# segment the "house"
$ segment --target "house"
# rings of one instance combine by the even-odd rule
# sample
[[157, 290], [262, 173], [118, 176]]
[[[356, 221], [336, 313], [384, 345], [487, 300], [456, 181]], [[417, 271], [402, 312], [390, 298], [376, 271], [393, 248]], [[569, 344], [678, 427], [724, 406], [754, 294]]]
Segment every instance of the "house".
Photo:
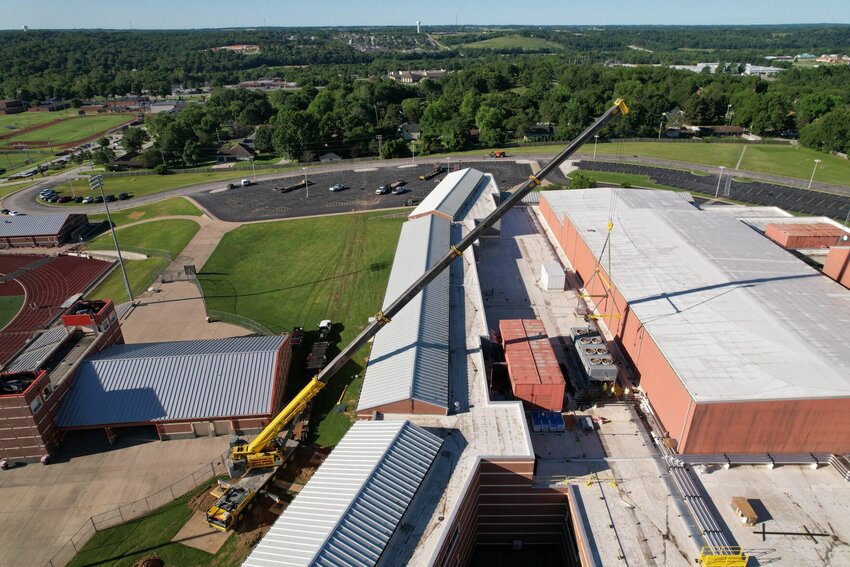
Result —
[[217, 152], [216, 157], [217, 163], [225, 163], [241, 161], [247, 161], [253, 159], [256, 155], [256, 151], [250, 146], [244, 142], [239, 142], [231, 146], [222, 146]]
[[722, 125], [718, 126], [701, 126], [699, 133], [701, 136], [724, 137], [740, 137], [747, 133], [747, 129], [741, 126], [733, 125]]
[[4, 99], [0, 101], [0, 114], [6, 114], [6, 115], [19, 113], [25, 111], [26, 107], [23, 105], [22, 101], [14, 99]]
[[108, 111], [108, 108], [106, 104], [90, 104], [86, 105], [83, 105], [79, 107], [78, 111], [80, 115], [89, 115], [102, 113]]
[[537, 123], [523, 132], [523, 137], [524, 141], [536, 141], [550, 138], [554, 133], [554, 128], [552, 123]]
[[414, 123], [410, 123], [404, 122], [400, 127], [403, 139], [406, 141], [411, 141], [420, 139], [421, 135], [421, 129], [419, 124]]
[[784, 70], [783, 68], [766, 66], [761, 66], [746, 64], [745, 66], [744, 75], [753, 76], [766, 77], [774, 75]]
[[437, 70], [422, 70], [392, 71], [388, 73], [387, 77], [392, 80], [402, 83], [409, 84], [417, 83], [423, 80], [436, 79], [444, 76], [449, 73], [449, 72], [444, 69], [439, 69]]
[[319, 161], [323, 163], [337, 162], [342, 161], [341, 157], [335, 153], [330, 152], [320, 156]]

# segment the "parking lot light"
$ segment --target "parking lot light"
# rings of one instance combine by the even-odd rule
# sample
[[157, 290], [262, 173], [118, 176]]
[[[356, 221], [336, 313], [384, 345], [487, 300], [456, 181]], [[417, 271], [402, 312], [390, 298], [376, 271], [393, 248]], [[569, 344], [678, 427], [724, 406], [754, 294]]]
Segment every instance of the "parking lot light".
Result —
[[725, 166], [721, 165], [720, 167], [719, 165], [720, 172], [718, 178], [718, 182], [715, 194], [715, 198], [719, 197], [719, 193], [720, 185], [721, 181], [725, 167]]
[[307, 178], [307, 169], [306, 167], [302, 167], [302, 168], [304, 175], [304, 181], [306, 192], [306, 198], [309, 198], [309, 186]]
[[811, 189], [812, 185], [818, 165], [820, 164], [822, 160], [818, 159], [813, 160], [815, 163], [811, 177], [807, 189]]
[[126, 288], [131, 305], [135, 305], [135, 302], [130, 285], [127, 274], [114, 226], [112, 222], [107, 200], [103, 188], [103, 179], [102, 175], [95, 175], [90, 178], [90, 190], [99, 189], [105, 208], [107, 219], [113, 238], [119, 263]]

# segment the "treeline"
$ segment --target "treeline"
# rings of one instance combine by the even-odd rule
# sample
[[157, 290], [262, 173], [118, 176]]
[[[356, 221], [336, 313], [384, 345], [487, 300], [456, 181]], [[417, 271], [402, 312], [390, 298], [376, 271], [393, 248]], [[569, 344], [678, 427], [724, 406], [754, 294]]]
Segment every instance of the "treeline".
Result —
[[168, 162], [197, 160], [197, 150], [216, 147], [220, 130], [233, 136], [244, 135], [258, 125], [254, 140], [259, 150], [285, 155], [296, 160], [313, 160], [330, 151], [350, 158], [377, 154], [379, 150], [384, 158], [409, 155], [410, 150], [401, 137], [399, 127], [404, 121], [421, 126], [420, 150], [431, 153], [458, 150], [474, 146], [497, 147], [517, 139], [539, 122], [552, 124], [552, 139], [565, 140], [573, 138], [618, 97], [628, 100], [632, 113], [608, 125], [601, 135], [655, 137], [664, 126], [736, 124], [756, 134], [792, 134], [799, 129], [802, 144], [825, 151], [847, 151], [850, 144], [850, 67], [842, 66], [787, 70], [774, 82], [728, 74], [700, 74], [657, 67], [623, 68], [566, 64], [558, 59], [537, 57], [514, 63], [494, 61], [415, 85], [403, 85], [384, 79], [363, 80], [344, 75], [329, 79], [325, 88], [267, 94], [229, 89], [216, 90], [206, 104], [194, 103], [177, 116], [158, 116], [149, 120], [149, 128], [157, 141], [149, 159], [154, 162], [160, 149]]

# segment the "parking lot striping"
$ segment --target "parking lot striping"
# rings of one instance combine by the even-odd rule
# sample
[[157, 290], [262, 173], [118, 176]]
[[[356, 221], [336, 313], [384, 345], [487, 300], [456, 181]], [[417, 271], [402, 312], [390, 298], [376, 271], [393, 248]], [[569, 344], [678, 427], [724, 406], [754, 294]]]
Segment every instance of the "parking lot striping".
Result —
[[363, 172], [369, 172], [376, 171], [379, 169], [377, 168], [363, 168], [359, 169], [355, 169], [351, 171], [358, 173]]

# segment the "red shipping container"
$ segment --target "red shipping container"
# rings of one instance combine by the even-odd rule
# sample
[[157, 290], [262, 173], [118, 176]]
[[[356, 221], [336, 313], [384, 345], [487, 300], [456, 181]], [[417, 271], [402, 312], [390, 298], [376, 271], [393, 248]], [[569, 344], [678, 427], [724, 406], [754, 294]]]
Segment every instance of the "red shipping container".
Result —
[[840, 228], [826, 223], [789, 223], [783, 224], [773, 223], [766, 226], [765, 235], [785, 248], [796, 249], [810, 249], [825, 248], [839, 244], [842, 236], [848, 234]]
[[501, 337], [514, 397], [523, 401], [526, 410], [538, 410], [561, 411], [565, 392], [565, 381], [542, 322], [536, 320], [504, 320], [500, 322]]

